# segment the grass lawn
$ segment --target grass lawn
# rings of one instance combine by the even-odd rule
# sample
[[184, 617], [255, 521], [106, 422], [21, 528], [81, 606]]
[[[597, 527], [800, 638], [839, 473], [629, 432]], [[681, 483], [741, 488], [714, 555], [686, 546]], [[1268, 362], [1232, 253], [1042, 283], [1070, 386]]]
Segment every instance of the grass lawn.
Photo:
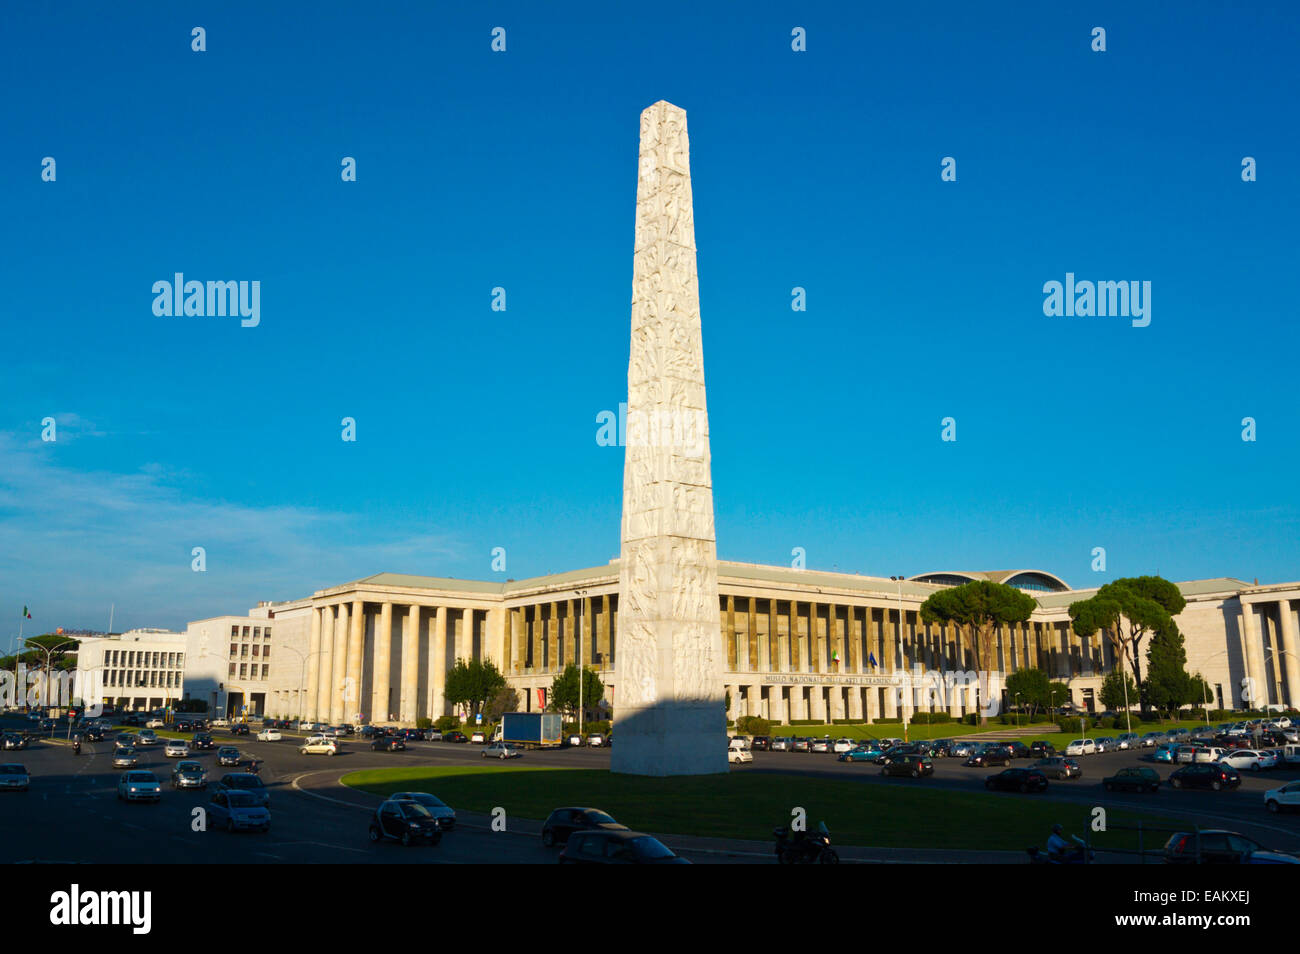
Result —
[[[342, 783], [380, 796], [403, 790], [428, 790], [457, 808], [484, 814], [501, 805], [509, 816], [541, 820], [558, 806], [598, 806], [634, 829], [663, 833], [768, 840], [772, 828], [789, 820], [794, 806], [805, 808], [810, 826], [825, 820], [835, 843], [878, 847], [1016, 850], [1045, 845], [1052, 823], [1061, 822], [1069, 832], [1083, 836], [1089, 819], [1087, 806], [1052, 804], [1035, 795], [1009, 796], [927, 789], [925, 781], [891, 780], [897, 784], [866, 784], [856, 781], [734, 771], [724, 775], [665, 778], [615, 775], [606, 771], [513, 765], [495, 766], [411, 767], [358, 771], [345, 776]], [[1136, 848], [1135, 834], [1114, 832], [1092, 836], [1098, 847]], [[1109, 814], [1110, 824], [1132, 823], [1138, 816], [1113, 809]], [[1176, 828], [1174, 820], [1144, 815], [1143, 823]]]
[[[902, 738], [903, 732], [902, 723], [870, 723], [872, 724], [773, 726], [772, 736], [793, 736], [861, 739], [880, 738]], [[907, 737], [913, 741], [940, 738], [954, 738], [977, 733], [1012, 730], [1017, 728], [1016, 724], [1005, 725], [991, 718], [987, 725], [982, 727], [957, 723], [921, 724], [909, 723]], [[1055, 722], [1045, 722], [1037, 725], [1021, 724], [1034, 731], [1019, 736], [1026, 744], [1039, 739], [1047, 740], [1059, 750], [1073, 740], [1084, 737], [1115, 736], [1123, 733], [1125, 729], [1089, 728], [1085, 736], [1076, 731], [1069, 733], [1059, 733]], [[1132, 730], [1140, 736], [1152, 731], [1166, 732], [1174, 728], [1198, 729], [1205, 724], [1198, 720], [1141, 723], [1134, 721]]]

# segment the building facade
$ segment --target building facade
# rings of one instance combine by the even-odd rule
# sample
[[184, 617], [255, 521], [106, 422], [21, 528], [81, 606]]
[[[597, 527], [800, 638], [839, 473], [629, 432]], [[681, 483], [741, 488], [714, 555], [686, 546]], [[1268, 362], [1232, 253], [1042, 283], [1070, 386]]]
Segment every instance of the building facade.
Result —
[[[1097, 709], [1100, 684], [1117, 662], [1104, 636], [1082, 639], [1071, 630], [1067, 607], [1097, 590], [1074, 590], [1051, 573], [1033, 570], [986, 573], [929, 573], [905, 580], [718, 561], [719, 619], [723, 635], [723, 682], [730, 699], [729, 716], [760, 715], [775, 721], [896, 718], [917, 711], [972, 712], [986, 699], [1011, 706], [1003, 688], [1007, 674], [1032, 666], [1067, 684], [1075, 705]], [[520, 693], [522, 710], [545, 709], [553, 678], [572, 661], [597, 669], [606, 687], [604, 703], [617, 713], [618, 561], [604, 566], [520, 581], [469, 581], [386, 573], [319, 591], [305, 600], [261, 605], [246, 617], [222, 617], [190, 624], [191, 691], [236, 692], [260, 713], [334, 723], [366, 721], [406, 724], [455, 712], [445, 697], [446, 674], [459, 658], [491, 659]], [[1300, 707], [1300, 671], [1296, 637], [1300, 583], [1257, 586], [1226, 578], [1178, 583], [1188, 605], [1176, 619], [1186, 640], [1188, 671], [1206, 677], [1212, 709], [1268, 705]], [[1029, 621], [997, 632], [991, 673], [979, 674], [970, 642], [953, 626], [927, 624], [919, 618], [923, 600], [943, 587], [983, 578], [1019, 587], [1038, 603]], [[201, 674], [192, 668], [205, 659], [213, 663]]]
[[187, 658], [185, 634], [157, 629], [139, 629], [101, 637], [80, 637], [77, 651], [78, 683], [84, 687], [95, 686], [102, 705], [128, 711], [145, 711], [170, 706], [183, 697]]

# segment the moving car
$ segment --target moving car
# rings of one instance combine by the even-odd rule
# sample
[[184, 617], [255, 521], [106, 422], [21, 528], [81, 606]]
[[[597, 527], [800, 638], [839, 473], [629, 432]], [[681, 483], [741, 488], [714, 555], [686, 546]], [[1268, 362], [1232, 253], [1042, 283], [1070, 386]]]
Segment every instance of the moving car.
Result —
[[257, 775], [252, 773], [228, 773], [219, 780], [217, 787], [226, 791], [237, 790], [244, 791], [255, 797], [260, 805], [264, 807], [269, 807], [269, 793], [261, 778]]
[[569, 807], [556, 809], [547, 818], [543, 825], [541, 835], [543, 844], [548, 847], [558, 844], [565, 844], [573, 833], [581, 831], [628, 831], [627, 827], [619, 823], [605, 812], [592, 808]]
[[271, 728], [264, 728], [258, 732], [256, 738], [260, 741], [282, 741], [282, 735], [279, 729]]
[[558, 858], [559, 863], [576, 864], [690, 864], [687, 860], [678, 856], [652, 836], [632, 831], [601, 831], [574, 832]]
[[1266, 808], [1273, 813], [1278, 813], [1285, 810], [1295, 810], [1300, 809], [1300, 781], [1293, 781], [1279, 788], [1267, 791], [1264, 796]]
[[120, 776], [117, 788], [117, 799], [128, 801], [161, 801], [161, 783], [151, 771], [126, 771]]
[[881, 770], [881, 774], [887, 776], [908, 776], [914, 778], [934, 774], [934, 768], [933, 761], [927, 756], [912, 754], [901, 754], [888, 757]]
[[116, 749], [112, 758], [112, 764], [114, 768], [130, 769], [136, 767], [138, 763], [138, 758], [135, 748], [128, 746], [123, 746]]
[[1203, 830], [1199, 832], [1178, 832], [1171, 836], [1164, 846], [1164, 859], [1167, 864], [1217, 863], [1222, 864], [1300, 864], [1300, 860], [1291, 855], [1267, 850], [1257, 842], [1238, 833], [1225, 830]]
[[30, 782], [30, 777], [25, 767], [18, 763], [0, 764], [0, 790], [19, 791], [25, 792], [29, 790]]
[[253, 793], [236, 789], [217, 789], [212, 793], [207, 809], [211, 825], [215, 827], [223, 827], [229, 832], [244, 830], [269, 831], [271, 820], [269, 810]]
[[884, 753], [879, 749], [873, 746], [860, 746], [838, 756], [839, 761], [859, 762], [857, 761], [877, 762]]
[[145, 726], [150, 729], [160, 729], [165, 727], [166, 723], [163, 719], [155, 717], [146, 721]]
[[330, 757], [338, 753], [338, 744], [334, 738], [319, 735], [306, 738], [299, 748], [300, 754], [324, 754]]
[[392, 800], [407, 801], [413, 801], [423, 805], [438, 822], [440, 828], [444, 831], [455, 829], [456, 819], [455, 811], [435, 796], [429, 793], [421, 792], [397, 792], [388, 797]]
[[420, 843], [437, 846], [441, 839], [441, 829], [439, 823], [425, 806], [416, 801], [388, 799], [377, 808], [369, 826], [369, 838], [373, 842], [384, 840], [398, 840], [404, 847]]
[[1055, 756], [1041, 759], [1030, 764], [1029, 768], [1039, 771], [1046, 777], [1061, 780], [1065, 780], [1082, 777], [1083, 773], [1081, 768], [1076, 759], [1067, 757]]
[[1155, 770], [1147, 767], [1127, 767], [1121, 769], [1114, 775], [1103, 779], [1103, 787], [1108, 791], [1114, 791], [1157, 792], [1161, 783], [1161, 778]]
[[155, 732], [149, 729], [142, 729], [138, 734], [135, 741], [138, 746], [150, 746], [158, 744], [159, 740]]
[[728, 748], [728, 760], [729, 764], [741, 764], [753, 762], [753, 757], [750, 751], [746, 749], [734, 749]]
[[1216, 791], [1239, 787], [1241, 777], [1233, 767], [1217, 763], [1212, 764], [1196, 763], [1183, 766], [1170, 775], [1169, 783], [1174, 789], [1189, 788], [1208, 788]]
[[248, 725], [243, 723], [235, 723], [229, 727], [228, 732], [233, 735], [248, 735], [250, 732]]
[[6, 733], [3, 737], [3, 750], [19, 750], [26, 749], [29, 743], [26, 735], [22, 735], [17, 733]]
[[985, 788], [992, 790], [1017, 791], [1022, 793], [1046, 791], [1048, 787], [1048, 780], [1045, 774], [1035, 768], [1009, 768], [985, 779]]
[[196, 751], [211, 750], [214, 746], [214, 741], [209, 734], [200, 732], [193, 735], [190, 744], [192, 749]]
[[237, 748], [230, 746], [223, 746], [217, 750], [216, 755], [218, 765], [223, 767], [228, 766], [238, 766], [241, 760], [241, 754]]
[[183, 740], [167, 740], [164, 746], [164, 756], [168, 758], [187, 758], [191, 754], [187, 743]]
[[494, 757], [504, 760], [504, 759], [521, 757], [522, 753], [518, 749], [506, 742], [493, 742], [485, 747], [482, 752], [483, 757]]
[[202, 764], [192, 760], [186, 760], [175, 764], [171, 774], [171, 784], [173, 789], [188, 788], [207, 789], [207, 776]]

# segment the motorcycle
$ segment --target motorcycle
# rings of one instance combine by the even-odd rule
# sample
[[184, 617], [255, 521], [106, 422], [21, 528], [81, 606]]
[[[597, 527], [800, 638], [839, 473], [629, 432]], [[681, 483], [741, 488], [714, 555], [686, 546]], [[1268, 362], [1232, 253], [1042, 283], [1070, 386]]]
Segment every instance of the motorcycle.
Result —
[[1078, 846], [1062, 856], [1055, 856], [1050, 853], [1035, 846], [1028, 848], [1027, 852], [1031, 864], [1063, 865], [1086, 864], [1092, 863], [1095, 859], [1095, 852], [1087, 846], [1085, 842], [1076, 836], [1071, 837]]
[[839, 856], [830, 846], [829, 832], [824, 823], [820, 823], [816, 832], [791, 832], [785, 826], [772, 829], [775, 840], [774, 849], [780, 864], [806, 864], [810, 863], [839, 864]]

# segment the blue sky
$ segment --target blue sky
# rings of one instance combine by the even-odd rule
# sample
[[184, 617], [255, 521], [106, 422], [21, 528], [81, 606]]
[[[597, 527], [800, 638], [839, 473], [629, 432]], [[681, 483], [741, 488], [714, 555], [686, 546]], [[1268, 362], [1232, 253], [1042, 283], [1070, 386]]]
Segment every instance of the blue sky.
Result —
[[[1044, 567], [1080, 588], [1122, 575], [1300, 579], [1300, 409], [1295, 398], [1297, 10], [1290, 4], [908, 4], [735, 4], [667, 3], [659, 23], [594, 4], [399, 5], [78, 4], [10, 9], [0, 48], [2, 245], [8, 355], [0, 395], [0, 613], [33, 607], [29, 630], [106, 626], [171, 626], [383, 571], [503, 580], [602, 563], [618, 554], [622, 450], [596, 444], [596, 415], [625, 399], [638, 112], [660, 98], [688, 110], [720, 557], [786, 565], [801, 546], [810, 567], [886, 575], [944, 569]], [[179, 271], [194, 279], [261, 281], [261, 323], [153, 315], [151, 285]], [[1042, 284], [1069, 272], [1082, 278], [1152, 282], [1152, 321], [1044, 317]], [[957, 158], [957, 182], [940, 182], [941, 157]], [[357, 158], [357, 182], [340, 181], [341, 157]], [[1258, 159], [1258, 182], [1241, 182], [1242, 157]], [[207, 52], [190, 51], [191, 27], [207, 29]], [[807, 288], [808, 311], [791, 312], [792, 287]], [[807, 52], [790, 50], [792, 27], [807, 28]], [[206, 547], [207, 572], [190, 571], [193, 546]], [[40, 441], [44, 417], [58, 420], [58, 442]], [[489, 50], [494, 26], [507, 29], [507, 52]], [[1092, 27], [1107, 29], [1107, 52], [1090, 50]], [[339, 439], [344, 416], [357, 419], [357, 442]], [[492, 287], [507, 289], [507, 311], [490, 310]], [[41, 182], [42, 157], [56, 158], [57, 181]], [[957, 441], [940, 441], [942, 418], [956, 418]], [[492, 548], [506, 548], [506, 572], [491, 572]], [[1106, 573], [1089, 568], [1097, 546], [1107, 548]], [[1258, 440], [1240, 439], [1246, 416], [1257, 419]]]

